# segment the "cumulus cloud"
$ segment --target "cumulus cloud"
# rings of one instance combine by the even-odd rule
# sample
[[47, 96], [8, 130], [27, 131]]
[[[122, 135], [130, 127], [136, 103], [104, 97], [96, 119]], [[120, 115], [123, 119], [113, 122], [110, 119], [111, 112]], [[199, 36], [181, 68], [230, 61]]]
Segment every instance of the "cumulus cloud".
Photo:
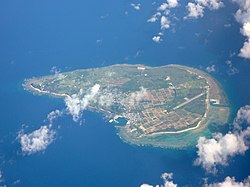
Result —
[[168, 7], [170, 8], [174, 8], [178, 6], [178, 0], [168, 0]]
[[184, 16], [184, 19], [190, 18], [194, 18], [203, 17], [204, 9], [204, 7], [198, 4], [193, 3], [189, 2], [186, 7], [187, 8], [189, 13], [188, 14], [185, 18]]
[[164, 3], [160, 5], [157, 10], [160, 11], [165, 11], [168, 7], [168, 3]]
[[188, 15], [184, 17], [184, 19], [191, 18], [196, 18], [203, 17], [204, 15], [204, 9], [207, 8], [210, 10], [216, 10], [224, 6], [224, 4], [219, 0], [196, 0], [193, 2], [189, 2], [186, 7], [188, 11]]
[[143, 184], [139, 187], [154, 187], [154, 186], [147, 184]]
[[[162, 3], [157, 9], [156, 13], [152, 15], [153, 16], [146, 21], [149, 22], [153, 23], [158, 21], [159, 19], [160, 23], [160, 29], [161, 29], [163, 33], [163, 31], [170, 28], [170, 24], [171, 24], [169, 17], [170, 11], [171, 13], [170, 9], [175, 8], [178, 6], [178, 0], [167, 0], [167, 2]], [[160, 36], [158, 35], [159, 36], [155, 36], [151, 39], [155, 42], [159, 42], [158, 43], [162, 40]]]
[[50, 124], [53, 124], [53, 122], [56, 118], [61, 117], [64, 113], [64, 112], [59, 110], [55, 110], [51, 112], [47, 115], [47, 119], [49, 120]]
[[233, 65], [232, 61], [231, 60], [227, 60], [225, 63], [230, 67], [234, 66]]
[[200, 165], [209, 172], [216, 172], [216, 165], [220, 164], [221, 165], [227, 165], [228, 159], [233, 156], [239, 154], [243, 154], [248, 148], [244, 141], [245, 137], [245, 135], [244, 134], [236, 135], [238, 134], [228, 133], [224, 136], [220, 133], [216, 134], [212, 139], [207, 139], [204, 137], [199, 138], [197, 146], [198, 150], [197, 152], [198, 156], [198, 157], [195, 162], [196, 165]]
[[73, 116], [73, 120], [76, 121], [78, 121], [81, 116], [81, 112], [86, 109], [89, 103], [89, 102], [93, 100], [97, 94], [100, 88], [100, 86], [99, 84], [95, 84], [84, 97], [81, 98], [82, 92], [82, 90], [81, 89], [79, 94], [74, 94], [71, 96], [66, 97], [65, 100], [66, 110]]
[[235, 178], [233, 177], [226, 177], [224, 181], [222, 182], [210, 184], [205, 184], [205, 187], [249, 187], [250, 185], [250, 176], [248, 176], [248, 178], [241, 182], [236, 182]]
[[246, 37], [246, 41], [244, 42], [243, 46], [240, 50], [239, 56], [240, 56], [244, 58], [250, 58], [250, 4], [249, 0], [233, 0], [233, 2], [235, 2], [239, 5], [239, 9], [237, 11], [235, 15], [236, 20], [242, 25], [241, 31], [242, 35]]
[[206, 71], [210, 73], [213, 72], [217, 71], [216, 70], [216, 69], [215, 65], [211, 65], [211, 66], [206, 67]]
[[197, 3], [205, 7], [207, 7], [211, 10], [216, 10], [224, 6], [224, 4], [219, 0], [196, 0]]
[[161, 19], [161, 30], [164, 30], [169, 28], [170, 27], [170, 23], [169, 19], [165, 16], [162, 16]]
[[98, 97], [98, 102], [97, 100], [98, 104], [100, 104], [102, 106], [106, 106], [107, 107], [112, 105], [114, 101], [114, 95], [111, 93], [106, 93]]
[[241, 29], [241, 33], [246, 36], [249, 37], [250, 37], [250, 22], [247, 22], [243, 24], [243, 28]]
[[70, 97], [66, 97], [65, 100], [65, 104], [69, 113], [73, 116], [73, 120], [76, 121], [78, 121], [80, 116], [80, 113], [83, 107], [82, 104], [83, 106], [83, 104], [80, 98], [75, 94], [74, 94]]
[[243, 154], [248, 150], [248, 146], [249, 142], [247, 140], [250, 135], [250, 127], [245, 128], [247, 129], [242, 129], [241, 125], [244, 123], [250, 124], [250, 105], [248, 105], [243, 107], [238, 110], [237, 116], [234, 121], [234, 132], [228, 132], [227, 134], [223, 135], [219, 133], [214, 134], [213, 138], [209, 139], [202, 137], [199, 138], [197, 146], [198, 150], [197, 153], [198, 157], [193, 164], [197, 165], [201, 165], [207, 172], [211, 172], [215, 173], [217, 171], [216, 166], [219, 165], [227, 165], [229, 159], [236, 155]]
[[[225, 178], [223, 182], [220, 182], [209, 184], [207, 182], [202, 186], [207, 187], [249, 187], [250, 185], [250, 176], [248, 176], [245, 180], [238, 182], [235, 179], [235, 177], [229, 177], [229, 176]], [[179, 186], [172, 181], [173, 175], [173, 173], [165, 173], [161, 175], [162, 180], [163, 178], [164, 184], [160, 185], [156, 185], [156, 186], [148, 184], [143, 184], [139, 187], [175, 187]]]
[[43, 151], [52, 143], [55, 138], [55, 131], [51, 129], [51, 126], [41, 126], [40, 128], [34, 131], [29, 134], [26, 134], [21, 131], [19, 133], [18, 138], [20, 142], [22, 151], [25, 154], [29, 154], [27, 155], [33, 154], [37, 152]]
[[[22, 152], [25, 154], [29, 155], [40, 151], [44, 151], [53, 141], [55, 138], [55, 131], [51, 128], [53, 123], [55, 119], [62, 116], [65, 112], [65, 110], [54, 110], [47, 115], [47, 121], [48, 119], [50, 125], [46, 126], [42, 126], [38, 129], [28, 134], [24, 133], [22, 129], [18, 134], [18, 137], [17, 137], [21, 145]], [[88, 106], [89, 102], [93, 101], [98, 92], [100, 88], [100, 84], [95, 84], [87, 93], [86, 95], [82, 96], [83, 91], [81, 89], [79, 94], [75, 94], [71, 96], [65, 97], [66, 112], [70, 113], [73, 117], [73, 121], [78, 121], [81, 115], [81, 112]], [[108, 100], [109, 102], [110, 98], [106, 99], [108, 98], [101, 97], [98, 101], [102, 104], [108, 105]]]
[[230, 68], [228, 71], [227, 69], [227, 73], [229, 76], [234, 75], [239, 73], [239, 70], [235, 67]]
[[[156, 185], [155, 187], [177, 187], [177, 184], [174, 184], [173, 180], [172, 182], [173, 174], [174, 173], [163, 173], [161, 177], [163, 179], [164, 183], [163, 185]], [[139, 187], [153, 187], [155, 186], [148, 184], [143, 184]]]
[[178, 0], [167, 0], [167, 3], [165, 3], [165, 2], [160, 5], [157, 10], [160, 11], [166, 11], [168, 9], [172, 8], [176, 8], [178, 5]]
[[159, 36], [153, 36], [152, 40], [157, 43], [160, 43], [162, 41], [161, 36], [157, 35]]
[[250, 58], [250, 38], [245, 42], [244, 42], [243, 46], [240, 50], [239, 56], [245, 58]]
[[136, 4], [134, 3], [129, 4], [136, 10], [140, 10], [141, 4], [140, 3]]
[[60, 69], [55, 66], [54, 66], [50, 69], [50, 73], [54, 74], [58, 74], [62, 71]]
[[241, 126], [240, 125], [244, 123], [250, 124], [250, 105], [245, 105], [247, 106], [242, 107], [237, 111], [237, 115], [235, 119], [234, 120], [234, 126], [237, 130], [241, 130]]
[[231, 75], [235, 75], [235, 74], [239, 73], [239, 71], [235, 66], [234, 68], [233, 64], [231, 60], [227, 60], [225, 63], [228, 65], [229, 69], [227, 70], [227, 74], [231, 76]]
[[162, 13], [159, 12], [155, 13], [152, 17], [147, 20], [147, 22], [152, 22], [152, 23], [157, 21], [158, 19], [161, 15], [161, 14]]
[[146, 97], [148, 93], [147, 91], [148, 90], [143, 87], [140, 87], [140, 90], [132, 93], [131, 94], [129, 98], [129, 102], [131, 105], [135, 105], [139, 103], [140, 101], [144, 99], [145, 95]]

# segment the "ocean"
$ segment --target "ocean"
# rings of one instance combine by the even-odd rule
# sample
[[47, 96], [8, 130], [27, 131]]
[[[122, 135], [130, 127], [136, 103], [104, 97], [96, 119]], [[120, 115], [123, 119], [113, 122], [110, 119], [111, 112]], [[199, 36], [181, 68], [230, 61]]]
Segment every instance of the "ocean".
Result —
[[[24, 90], [22, 86], [24, 79], [37, 76], [48, 75], [53, 65], [62, 71], [68, 71], [83, 68], [96, 68], [119, 63], [142, 64], [153, 66], [157, 66], [175, 63], [190, 66], [204, 70], [207, 66], [216, 65], [216, 71], [211, 74], [222, 84], [230, 101], [233, 118], [240, 107], [250, 103], [250, 89], [249, 85], [250, 75], [250, 66], [248, 61], [231, 54], [239, 51], [245, 39], [240, 33], [239, 29], [240, 25], [235, 22], [233, 14], [237, 9], [237, 5], [225, 1], [225, 7], [216, 11], [206, 11], [202, 19], [185, 21], [181, 18], [185, 15], [185, 5], [188, 1], [182, 1], [180, 7], [171, 12], [178, 17], [173, 19], [173, 23], [169, 30], [165, 31], [163, 41], [159, 44], [153, 42], [151, 38], [160, 31], [160, 23], [147, 23], [147, 19], [152, 16], [160, 2], [153, 6], [151, 1], [141, 2], [141, 10], [137, 11], [130, 6], [131, 1], [120, 0], [98, 1], [54, 1], [46, 0], [42, 1], [32, 0], [23, 1], [9, 0], [0, 2], [0, 81], [1, 85], [0, 90], [0, 171], [2, 171], [4, 180], [0, 185], [27, 187], [64, 187], [72, 186], [95, 187], [138, 187], [144, 183], [155, 185], [162, 184], [161, 174], [165, 172], [172, 172], [174, 182], [181, 186], [187, 185], [191, 187], [202, 186], [206, 177], [209, 182], [224, 180], [225, 176], [235, 176], [237, 180], [242, 180], [250, 174], [250, 152], [232, 158], [227, 166], [219, 168], [219, 174], [215, 175], [206, 173], [200, 166], [194, 166], [193, 162], [197, 156], [195, 147], [185, 150], [165, 149], [130, 145], [120, 140], [113, 125], [105, 121], [100, 114], [84, 111], [83, 116], [84, 121], [83, 125], [73, 122], [70, 116], [64, 116], [55, 122], [56, 140], [43, 152], [24, 156], [21, 152], [21, 147], [17, 137], [19, 131], [24, 128], [27, 133], [39, 128], [50, 111], [65, 108], [63, 100], [56, 98], [34, 95]], [[240, 73], [229, 76], [226, 60], [231, 60]], [[231, 27], [223, 26], [230, 23]]]

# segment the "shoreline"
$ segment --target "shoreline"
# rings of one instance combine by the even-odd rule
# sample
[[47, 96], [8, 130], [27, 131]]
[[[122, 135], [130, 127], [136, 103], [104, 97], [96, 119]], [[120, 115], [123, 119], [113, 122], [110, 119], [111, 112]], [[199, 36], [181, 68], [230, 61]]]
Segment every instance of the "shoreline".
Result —
[[[206, 111], [199, 122], [198, 122], [196, 126], [190, 127], [185, 129], [174, 131], [157, 132], [149, 134], [143, 134], [138, 137], [151, 137], [160, 135], [165, 134], [179, 134], [194, 130], [201, 128], [200, 127], [204, 122], [209, 114], [210, 110], [210, 105], [209, 100], [212, 99], [211, 95], [218, 95], [221, 97], [218, 99], [224, 99], [222, 95], [223, 91], [221, 87], [219, 86], [217, 82], [212, 76], [201, 70], [196, 69], [192, 67], [190, 67], [183, 65], [173, 64], [169, 64], [162, 66], [146, 66], [142, 64], [114, 64], [114, 65], [103, 67], [95, 68], [83, 69], [79, 69], [69, 72], [75, 72], [93, 69], [108, 68], [114, 66], [135, 67], [142, 67], [150, 69], [155, 69], [167, 67], [173, 67], [177, 68], [182, 69], [198, 76], [205, 79], [206, 80], [208, 85], [209, 85], [205, 93], [207, 94], [206, 97]], [[48, 95], [53, 97], [57, 97], [61, 98], [70, 97], [70, 95], [63, 93], [62, 94], [58, 93], [51, 92], [46, 90], [42, 90], [33, 86], [34, 85], [31, 84], [40, 79], [44, 77], [40, 77], [36, 78], [26, 79], [23, 85], [26, 89], [34, 93]], [[101, 112], [105, 114], [105, 111], [99, 111]], [[47, 76], [43, 76], [46, 77], [51, 77], [51, 75]], [[212, 93], [215, 89], [216, 93]], [[124, 127], [124, 128], [127, 127], [127, 123]], [[206, 127], [208, 124], [205, 123]], [[68, 72], [63, 72], [66, 73]]]
[[43, 95], [44, 94], [52, 97], [56, 97], [63, 98], [70, 97], [70, 95], [64, 93], [62, 94], [51, 92], [50, 92], [46, 90], [42, 90], [33, 86], [31, 82], [31, 80], [34, 80], [32, 79], [28, 79], [30, 80], [26, 80], [24, 84], [23, 83], [23, 87], [27, 90], [30, 91], [35, 94], [35, 93]]

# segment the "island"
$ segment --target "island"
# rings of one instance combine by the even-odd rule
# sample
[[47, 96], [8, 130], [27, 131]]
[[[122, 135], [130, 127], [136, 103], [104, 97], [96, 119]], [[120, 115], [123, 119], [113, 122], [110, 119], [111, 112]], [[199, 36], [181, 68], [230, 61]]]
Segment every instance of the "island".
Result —
[[152, 67], [139, 64], [118, 64], [99, 68], [83, 69], [46, 76], [33, 78], [25, 80], [23, 85], [25, 89], [37, 94], [46, 94], [50, 96], [64, 98], [76, 96], [81, 100], [85, 96], [94, 85], [99, 85], [98, 93], [94, 97], [90, 99], [85, 109], [101, 113], [107, 121], [112, 122], [117, 129], [117, 133], [122, 140], [130, 144], [168, 148], [183, 148], [195, 145], [200, 136], [211, 136], [215, 129], [226, 124], [230, 114], [230, 109], [228, 99], [220, 84], [208, 74], [200, 70], [186, 66], [173, 64], [157, 67]]

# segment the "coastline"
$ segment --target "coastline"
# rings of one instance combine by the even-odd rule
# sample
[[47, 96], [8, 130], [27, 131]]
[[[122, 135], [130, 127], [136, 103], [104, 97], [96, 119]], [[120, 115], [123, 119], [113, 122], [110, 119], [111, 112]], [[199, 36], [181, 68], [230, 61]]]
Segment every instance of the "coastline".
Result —
[[[206, 80], [208, 85], [204, 91], [204, 95], [206, 92], [206, 110], [205, 112], [195, 126], [189, 127], [185, 129], [173, 131], [169, 131], [155, 132], [150, 133], [141, 135], [137, 137], [129, 133], [129, 122], [124, 126], [119, 126], [115, 128], [119, 129], [118, 135], [123, 141], [132, 143], [137, 145], [141, 144], [140, 140], [142, 140], [149, 139], [147, 144], [154, 146], [154, 143], [149, 143], [152, 138], [156, 138], [163, 136], [181, 135], [186, 136], [185, 133], [199, 133], [206, 129], [209, 125], [211, 120], [217, 120], [209, 117], [214, 115], [215, 107], [210, 107], [210, 99], [216, 99], [223, 100], [227, 101], [226, 95], [223, 95], [224, 93], [223, 89], [220, 86], [218, 82], [212, 76], [201, 70], [186, 66], [175, 64], [168, 64], [168, 65], [152, 67], [139, 64], [117, 64], [109, 66], [103, 68], [109, 68], [113, 66], [126, 67], [133, 67], [133, 68], [137, 67], [137, 69], [140, 67], [151, 69], [155, 69], [167, 67], [172, 67], [184, 70], [196, 75], [197, 76]], [[25, 80], [23, 87], [27, 90], [33, 92], [31, 93], [42, 95], [42, 94], [47, 95], [52, 97], [63, 98], [70, 97], [70, 95], [63, 93], [57, 93], [46, 90], [44, 90], [34, 86], [33, 83], [37, 83], [39, 85], [41, 82], [41, 80], [50, 80], [53, 76], [49, 76], [39, 77]], [[91, 106], [87, 106], [87, 110], [92, 111], [99, 112], [105, 115], [106, 118], [108, 118], [114, 114], [108, 111]], [[70, 72], [71, 73], [83, 71], [84, 72], [90, 69], [78, 69]], [[226, 118], [228, 119], [227, 108], [224, 113]], [[156, 147], [166, 146], [156, 144]], [[93, 69], [100, 69], [98, 68], [90, 68]], [[231, 109], [227, 106], [228, 110]], [[124, 131], [121, 133], [119, 132]]]
[[70, 97], [69, 95], [64, 93], [62, 94], [51, 92], [46, 90], [42, 90], [33, 86], [31, 81], [35, 79], [34, 78], [30, 79], [25, 80], [25, 82], [23, 84], [24, 89], [28, 90], [29, 91], [30, 91], [35, 94], [39, 94], [41, 95], [43, 94], [53, 97], [61, 98]]

